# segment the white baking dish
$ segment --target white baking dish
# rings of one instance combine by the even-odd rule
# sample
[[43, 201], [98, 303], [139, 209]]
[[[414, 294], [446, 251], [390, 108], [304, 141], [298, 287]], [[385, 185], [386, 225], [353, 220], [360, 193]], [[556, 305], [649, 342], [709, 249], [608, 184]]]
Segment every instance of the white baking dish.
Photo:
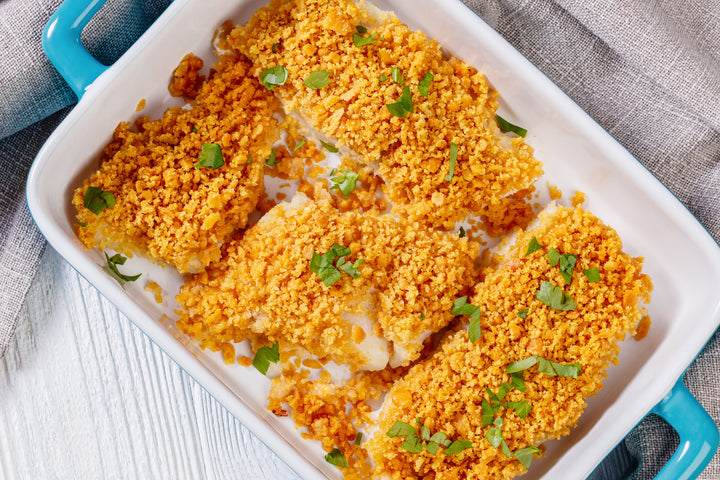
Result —
[[[649, 309], [653, 323], [649, 335], [639, 343], [631, 339], [624, 342], [620, 365], [609, 369], [605, 387], [590, 403], [577, 428], [567, 438], [547, 443], [547, 457], [534, 463], [526, 479], [585, 479], [609, 451], [651, 410], [662, 415], [679, 430], [683, 447], [658, 478], [695, 478], [717, 449], [717, 427], [677, 380], [720, 324], [720, 249], [698, 222], [644, 167], [520, 54], [457, 0], [378, 0], [380, 8], [394, 10], [400, 19], [440, 41], [447, 50], [481, 70], [501, 95], [501, 112], [506, 118], [527, 128], [538, 158], [543, 159], [546, 176], [537, 184], [544, 189], [546, 181], [559, 187], [568, 199], [576, 189], [588, 194], [585, 206], [618, 231], [629, 254], [645, 256], [645, 271], [653, 277], [655, 288]], [[325, 463], [319, 442], [303, 441], [290, 420], [275, 417], [265, 409], [269, 381], [252, 369], [225, 365], [218, 354], [202, 351], [175, 329], [171, 321], [158, 321], [164, 315], [174, 319], [172, 298], [182, 280], [178, 274], [136, 258], [127, 262], [125, 271], [148, 274], [124, 290], [101, 269], [102, 253], [86, 250], [74, 235], [74, 212], [70, 202], [72, 191], [97, 167], [96, 159], [118, 122], [136, 118], [138, 101], [146, 99], [144, 114], [157, 118], [167, 106], [178, 103], [166, 91], [170, 73], [188, 51], [212, 61], [210, 42], [214, 32], [227, 18], [242, 23], [265, 2], [258, 0], [176, 0], [142, 38], [108, 70], [89, 57], [77, 39], [81, 28], [104, 1], [68, 0], [46, 28], [45, 46], [49, 56], [82, 99], [44, 146], [30, 171], [27, 189], [28, 203], [33, 217], [51, 245], [169, 355], [277, 453], [304, 479], [340, 478], [338, 470]], [[150, 278], [163, 286], [165, 302], [159, 305], [143, 288]]]

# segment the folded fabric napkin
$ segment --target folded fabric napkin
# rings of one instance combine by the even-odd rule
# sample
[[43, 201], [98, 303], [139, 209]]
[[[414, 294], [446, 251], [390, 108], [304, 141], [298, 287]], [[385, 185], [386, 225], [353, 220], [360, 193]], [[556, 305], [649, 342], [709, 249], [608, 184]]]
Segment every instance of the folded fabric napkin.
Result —
[[[649, 2], [638, 0], [462, 0], [522, 52], [643, 163], [696, 215], [716, 240], [720, 240], [720, 35], [720, 10], [713, 0], [656, 0]], [[24, 199], [24, 185], [29, 165], [42, 144], [66, 113], [76, 98], [44, 56], [40, 42], [41, 30], [61, 0], [0, 0], [0, 205], [0, 342], [0, 358], [12, 338], [17, 317], [45, 244], [30, 218]], [[166, 0], [109, 0], [83, 33], [84, 43], [101, 62], [111, 64], [147, 27], [170, 2]], [[629, 435], [625, 443], [593, 475], [592, 480], [625, 478], [635, 470], [633, 479], [652, 479], [677, 446], [676, 434], [657, 417], [650, 416]], [[717, 333], [685, 375], [686, 384], [715, 419], [720, 418], [720, 386], [705, 380], [720, 370], [720, 340]], [[720, 479], [720, 462], [716, 457], [700, 478]]]

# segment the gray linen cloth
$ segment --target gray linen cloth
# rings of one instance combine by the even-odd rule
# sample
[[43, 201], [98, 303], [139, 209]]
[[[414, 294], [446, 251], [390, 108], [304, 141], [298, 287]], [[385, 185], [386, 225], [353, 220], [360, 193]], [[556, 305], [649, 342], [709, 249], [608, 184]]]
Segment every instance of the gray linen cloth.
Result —
[[[711, 0], [462, 0], [544, 72], [644, 164], [697, 216], [716, 240], [720, 240], [720, 4]], [[75, 97], [48, 63], [40, 47], [40, 31], [60, 0], [0, 0], [0, 223], [0, 357], [4, 354], [14, 330], [17, 314], [33, 277], [44, 242], [30, 220], [22, 193], [28, 166], [41, 144], [65, 114], [66, 110], [28, 128], [32, 124], [71, 104]], [[633, 477], [638, 480], [652, 479], [677, 446], [676, 434], [657, 417], [647, 417], [602, 466], [592, 475], [593, 480]], [[84, 34], [85, 43], [102, 62], [111, 63], [170, 1], [110, 0]], [[710, 381], [720, 370], [720, 337], [716, 334], [684, 377], [689, 388], [716, 420], [720, 418], [720, 382]], [[700, 479], [720, 479], [720, 461], [717, 455]]]

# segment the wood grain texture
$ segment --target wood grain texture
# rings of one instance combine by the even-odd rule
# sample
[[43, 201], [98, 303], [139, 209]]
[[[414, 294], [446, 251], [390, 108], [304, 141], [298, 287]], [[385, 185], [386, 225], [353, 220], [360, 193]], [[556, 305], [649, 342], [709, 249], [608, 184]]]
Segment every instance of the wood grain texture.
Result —
[[21, 314], [16, 337], [5, 358], [0, 361], [0, 478], [87, 479], [112, 478], [297, 480], [297, 475], [103, 297], [53, 250], [48, 247]]

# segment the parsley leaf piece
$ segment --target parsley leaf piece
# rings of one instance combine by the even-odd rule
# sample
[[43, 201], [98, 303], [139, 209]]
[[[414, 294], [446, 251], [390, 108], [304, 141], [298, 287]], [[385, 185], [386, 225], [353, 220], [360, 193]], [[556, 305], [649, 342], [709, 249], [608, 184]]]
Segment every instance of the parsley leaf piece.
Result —
[[561, 288], [552, 284], [551, 282], [543, 281], [539, 289], [536, 293], [536, 298], [546, 305], [554, 309], [564, 311], [569, 311], [573, 310], [577, 307], [577, 303], [566, 293], [563, 292]]
[[266, 88], [267, 90], [271, 90], [277, 86], [284, 85], [287, 79], [288, 75], [288, 71], [284, 66], [280, 65], [276, 65], [261, 72], [259, 78], [261, 82]]
[[526, 391], [526, 387], [522, 371], [511, 372], [511, 383], [513, 387], [522, 392]]
[[506, 368], [506, 372], [511, 374], [524, 371], [530, 368], [538, 362], [539, 356], [531, 356], [522, 360], [509, 364]]
[[564, 280], [569, 285], [572, 280], [572, 273], [578, 258], [577, 255], [571, 254], [563, 254], [560, 258], [560, 270]]
[[198, 131], [197, 127], [195, 126], [193, 126], [191, 130], [192, 133], [194, 133]]
[[550, 265], [554, 267], [558, 265], [560, 259], [560, 255], [559, 251], [554, 248], [550, 248], [546, 256], [548, 261]]
[[97, 187], [89, 186], [84, 195], [84, 206], [97, 215], [103, 212], [107, 208], [111, 208], [116, 204], [116, 200], [113, 194]]
[[461, 226], [459, 229], [459, 238], [463, 238], [466, 237], [466, 233], [465, 229]]
[[388, 80], [388, 76], [384, 75], [381, 75], [379, 78], [379, 83], [380, 83], [384, 82]]
[[315, 70], [307, 77], [303, 83], [308, 88], [317, 90], [323, 88], [327, 86], [329, 82], [330, 72], [323, 70]]
[[[353, 44], [357, 47], [362, 47], [376, 43], [381, 39], [376, 39], [377, 33], [373, 33], [371, 36], [367, 37], [362, 36], [358, 33], [353, 33]], [[366, 31], [361, 33], [367, 33]]]
[[491, 404], [487, 399], [483, 398], [481, 404], [481, 411], [482, 427], [488, 426], [492, 424], [494, 419], [494, 416], [497, 410], [496, 407]]
[[496, 394], [491, 390], [487, 387], [486, 386], [486, 391], [488, 394], [491, 402], [495, 404], [499, 404], [500, 402], [500, 400]]
[[583, 270], [583, 272], [590, 283], [593, 283], [601, 280], [601, 276], [600, 275], [597, 267], [592, 267], [594, 268]]
[[471, 315], [475, 313], [480, 308], [467, 302], [467, 296], [463, 296], [454, 300], [451, 310], [451, 315]]
[[401, 86], [403, 86], [405, 82], [405, 78], [401, 71], [398, 67], [391, 67], [391, 72], [392, 78], [394, 82]]
[[556, 376], [556, 373], [550, 361], [549, 361], [542, 357], [538, 357], [538, 371], [547, 375], [552, 376]]
[[334, 257], [331, 261], [327, 255], [320, 255], [315, 252], [313, 252], [310, 264], [310, 269], [319, 276], [325, 286], [330, 286], [336, 282], [341, 278], [342, 274], [333, 264]]
[[292, 150], [293, 152], [294, 153], [301, 148], [306, 144], [306, 140], [302, 140], [302, 141], [296, 144]]
[[536, 237], [533, 236], [529, 243], [528, 248], [525, 254], [525, 256], [529, 255], [534, 252], [540, 249], [544, 248], [544, 246], [540, 244]]
[[530, 446], [525, 448], [517, 450], [512, 455], [528, 470], [533, 460], [533, 454], [539, 454], [540, 450], [534, 446]]
[[331, 152], [333, 153], [337, 153], [339, 150], [337, 147], [329, 143], [323, 142], [325, 141], [320, 140], [321, 145], [326, 149]]
[[199, 161], [195, 166], [196, 170], [202, 167], [206, 167], [216, 169], [224, 165], [225, 164], [220, 145], [216, 143], [202, 143], [201, 152], [199, 156]]
[[341, 257], [337, 260], [336, 265], [337, 269], [350, 275], [354, 279], [361, 277], [361, 273], [357, 268], [366, 261], [361, 258], [357, 260], [354, 264], [348, 263], [345, 261], [345, 257]]
[[78, 222], [77, 224], [81, 227], [87, 227], [87, 222]]
[[363, 34], [363, 33], [367, 33], [367, 28], [363, 26], [359, 25], [356, 27], [357, 32]]
[[433, 441], [429, 441], [428, 443], [424, 445], [425, 450], [427, 450], [431, 455], [435, 455], [439, 449], [440, 445], [437, 442]]
[[346, 168], [342, 168], [337, 176], [331, 178], [331, 181], [335, 184], [329, 189], [339, 189], [347, 199], [355, 189], [360, 175]]
[[426, 318], [424, 312], [421, 312], [420, 315], [421, 320], [425, 320]]
[[463, 439], [459, 439], [452, 442], [443, 453], [446, 455], [456, 455], [462, 452], [463, 450], [468, 449], [474, 447], [471, 441]]
[[136, 281], [143, 274], [139, 274], [132, 276], [125, 275], [119, 272], [117, 265], [124, 265], [127, 259], [127, 258], [122, 255], [118, 253], [110, 257], [107, 253], [103, 252], [106, 258], [107, 266], [106, 270], [110, 272], [111, 274], [118, 282], [122, 287], [127, 282]]
[[448, 447], [450, 446], [452, 442], [448, 439], [447, 440], [447, 435], [443, 432], [437, 432], [431, 436], [429, 440], [430, 442], [434, 442], [447, 448]]
[[516, 413], [520, 418], [525, 419], [531, 410], [531, 405], [527, 401], [523, 400], [518, 402], [508, 402], [501, 404], [507, 408], [514, 409]]
[[258, 371], [266, 376], [270, 363], [278, 363], [280, 359], [279, 348], [279, 343], [276, 341], [271, 347], [265, 346], [259, 348], [254, 356], [252, 364]]
[[343, 468], [347, 468], [348, 465], [347, 460], [342, 452], [337, 448], [333, 448], [333, 450], [324, 457], [327, 462], [333, 465]]
[[423, 451], [423, 447], [420, 438], [414, 433], [407, 436], [407, 437], [401, 446], [403, 449], [411, 453], [419, 453]]
[[502, 401], [507, 394], [512, 390], [513, 386], [513, 385], [507, 382], [503, 382], [498, 390], [497, 396], [498, 400], [498, 401]]
[[273, 53], [279, 53], [280, 50], [282, 46], [282, 42], [277, 42], [271, 46], [271, 49]]
[[457, 159], [458, 147], [453, 141], [450, 145], [449, 162], [449, 173], [445, 176], [445, 181], [451, 181], [454, 175], [455, 168]]
[[411, 93], [409, 87], [405, 86], [401, 95], [397, 102], [390, 104], [385, 104], [391, 114], [395, 116], [400, 118], [404, 118], [408, 113], [413, 113], [414, 111]]
[[489, 428], [485, 435], [486, 438], [489, 442], [494, 448], [498, 448], [503, 441], [504, 440], [502, 434], [501, 428], [503, 424], [503, 418], [496, 418], [493, 423], [493, 426]]
[[521, 137], [525, 137], [527, 134], [527, 130], [523, 128], [513, 124], [504, 119], [498, 115], [496, 115], [496, 121], [501, 131], [505, 133], [510, 132], [515, 133]]
[[501, 451], [504, 455], [508, 457], [512, 457], [512, 453], [509, 448], [509, 447], [504, 439], [502, 440], [500, 447]]
[[470, 320], [468, 332], [468, 336], [471, 343], [475, 343], [480, 337], [482, 333], [481, 331], [480, 316], [480, 310], [479, 308], [470, 316]]
[[358, 432], [356, 435], [356, 437], [354, 443], [356, 445], [361, 445], [363, 437], [363, 432]]
[[271, 167], [277, 164], [279, 161], [277, 158], [277, 153], [276, 149], [272, 148], [271, 151], [269, 158], [265, 161], [266, 165]]
[[529, 312], [529, 308], [524, 308], [526, 309], [520, 310], [521, 311], [517, 312], [517, 316], [522, 319], [526, 319]]
[[557, 375], [563, 377], [571, 377], [577, 380], [578, 374], [582, 373], [582, 369], [579, 363], [569, 364], [561, 364], [554, 362], [550, 362]]
[[421, 439], [422, 440], [426, 442], [430, 441], [431, 435], [430, 428], [422, 424], [421, 429], [421, 433], [420, 437]]
[[418, 89], [421, 95], [428, 99], [429, 93], [429, 89], [430, 85], [434, 78], [434, 75], [428, 71], [420, 82], [419, 81]]
[[246, 159], [246, 164], [252, 164], [252, 156], [253, 155], [249, 154], [247, 160]]
[[385, 433], [389, 437], [406, 436], [417, 433], [416, 432], [415, 428], [411, 425], [405, 422], [397, 420], [390, 429]]

